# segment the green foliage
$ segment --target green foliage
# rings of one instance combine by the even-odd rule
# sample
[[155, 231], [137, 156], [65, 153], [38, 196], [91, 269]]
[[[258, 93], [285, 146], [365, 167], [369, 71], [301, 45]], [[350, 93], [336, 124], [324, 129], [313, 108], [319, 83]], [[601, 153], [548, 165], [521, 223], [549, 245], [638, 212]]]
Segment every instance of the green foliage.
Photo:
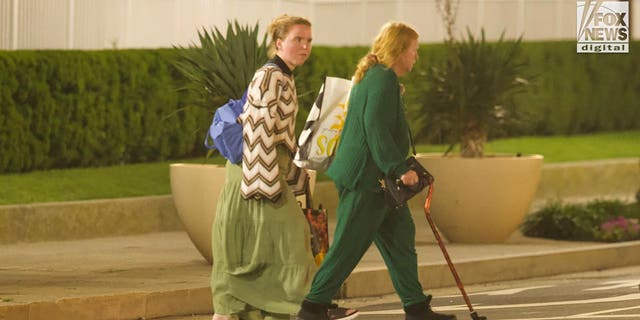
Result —
[[557, 201], [549, 204], [543, 208], [527, 216], [521, 227], [523, 234], [527, 236], [549, 238], [563, 240], [598, 241], [620, 241], [640, 239], [640, 226], [637, 221], [640, 217], [640, 203], [626, 204], [617, 200], [597, 200], [584, 204], [563, 204]]
[[186, 88], [193, 92], [196, 99], [195, 104], [213, 113], [218, 106], [223, 104], [230, 98], [239, 99], [247, 88], [256, 70], [266, 62], [267, 56], [266, 33], [260, 44], [258, 41], [258, 23], [252, 28], [248, 26], [241, 26], [236, 20], [233, 24], [230, 20], [227, 25], [226, 35], [222, 34], [217, 28], [209, 31], [205, 29], [198, 31], [200, 46], [193, 45], [188, 48], [178, 47], [178, 58], [175, 63], [176, 68], [183, 74], [187, 81]]
[[185, 106], [187, 100], [185, 94], [172, 90], [180, 77], [172, 66], [175, 56], [175, 50], [132, 50], [108, 51], [17, 51], [0, 53], [0, 149], [4, 151], [0, 161], [0, 172], [23, 172], [40, 169], [97, 166], [164, 160], [173, 157], [194, 155], [196, 140], [193, 133], [201, 116], [196, 112], [186, 113], [170, 121], [163, 120], [165, 115]]
[[526, 63], [523, 56], [521, 39], [514, 41], [505, 41], [502, 36], [496, 43], [486, 42], [484, 30], [482, 30], [480, 38], [476, 39], [469, 30], [466, 40], [446, 42], [445, 59], [435, 63], [426, 73], [426, 81], [427, 87], [420, 98], [420, 103], [412, 107], [411, 114], [422, 124], [416, 135], [429, 138], [433, 135], [444, 136], [451, 149], [456, 144], [461, 144], [461, 155], [467, 157], [480, 157], [483, 153], [483, 147], [487, 140], [488, 131], [510, 121], [517, 116], [512, 98], [515, 93], [521, 91], [528, 82], [525, 78]]
[[527, 131], [539, 135], [566, 135], [608, 131], [616, 131], [637, 129], [640, 122], [640, 109], [638, 104], [640, 89], [640, 79], [637, 75], [640, 71], [640, 41], [630, 41], [630, 54], [576, 54], [575, 41], [558, 41], [554, 42], [529, 42], [522, 44], [537, 78], [536, 84], [529, 93], [516, 97], [516, 103], [530, 116], [529, 120], [531, 127]]
[[[510, 104], [513, 118], [502, 119], [499, 127], [492, 127], [488, 133], [488, 140], [527, 135], [531, 136], [570, 135], [631, 130], [640, 128], [640, 109], [637, 104], [640, 99], [640, 77], [635, 76], [640, 70], [640, 41], [631, 41], [629, 54], [575, 54], [575, 41], [548, 41], [544, 42], [522, 42], [523, 59], [528, 62], [527, 74], [535, 80], [528, 89], [513, 96]], [[405, 100], [409, 116], [409, 121], [417, 140], [424, 143], [445, 144], [456, 143], [459, 133], [445, 128], [454, 128], [450, 119], [440, 116], [439, 110], [450, 106], [441, 104], [439, 99], [432, 97], [433, 82], [429, 79], [432, 66], [441, 66], [446, 60], [446, 50], [442, 44], [421, 45], [420, 52], [420, 59], [414, 67], [414, 71], [402, 79], [407, 88]]]
[[[191, 82], [175, 67], [182, 50], [201, 50], [197, 48], [182, 49], [79, 51], [0, 51], [0, 173], [157, 161], [203, 155], [202, 141], [214, 108], [225, 102], [231, 96], [213, 90], [208, 100], [192, 91], [175, 89]], [[529, 90], [514, 96], [512, 113], [522, 118], [516, 122], [496, 119], [501, 129], [488, 131], [488, 139], [519, 136], [572, 135], [609, 131], [627, 141], [623, 148], [628, 156], [638, 156], [637, 143], [623, 131], [640, 130], [640, 77], [636, 76], [640, 70], [640, 41], [630, 42], [630, 54], [607, 55], [601, 54], [576, 55], [574, 41], [522, 43], [523, 53], [536, 80]], [[442, 65], [447, 58], [447, 48], [441, 44], [429, 44], [419, 47], [420, 58], [411, 73], [401, 79], [407, 90], [404, 98], [410, 124], [419, 143], [448, 144], [457, 141], [454, 137], [460, 135], [454, 130], [437, 129], [429, 123], [451, 125], [436, 111], [448, 106], [431, 97], [434, 86], [429, 77], [431, 67]], [[367, 47], [331, 47], [315, 46], [308, 61], [295, 72], [300, 107], [296, 127], [300, 131], [325, 75], [351, 78], [357, 62], [367, 51]], [[537, 151], [535, 138], [521, 153], [543, 153], [549, 159], [560, 154], [559, 160], [572, 159], [576, 156], [562, 146], [546, 151]], [[590, 142], [576, 152], [591, 155]], [[191, 108], [198, 99], [204, 108]], [[238, 86], [240, 94], [246, 88]], [[255, 70], [251, 67], [250, 77]]]

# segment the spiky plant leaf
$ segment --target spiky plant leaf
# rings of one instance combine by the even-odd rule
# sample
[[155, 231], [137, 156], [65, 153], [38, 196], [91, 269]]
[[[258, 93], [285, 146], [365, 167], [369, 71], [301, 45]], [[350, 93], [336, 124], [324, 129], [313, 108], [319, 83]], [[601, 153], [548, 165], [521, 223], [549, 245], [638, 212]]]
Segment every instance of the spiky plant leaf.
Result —
[[259, 43], [258, 39], [259, 35], [257, 22], [253, 27], [240, 25], [237, 21], [228, 21], [225, 35], [216, 27], [209, 30], [204, 28], [198, 31], [199, 44], [193, 44], [185, 48], [180, 46], [176, 47], [179, 51], [179, 57], [175, 63], [176, 68], [187, 80], [186, 88], [194, 92], [197, 99], [193, 104], [214, 112], [216, 108], [231, 98], [240, 98], [246, 89], [256, 69], [267, 61], [267, 39], [266, 34]]
[[513, 95], [521, 90], [528, 82], [524, 81], [527, 63], [522, 58], [521, 38], [514, 41], [504, 41], [504, 32], [497, 42], [491, 43], [486, 41], [484, 29], [477, 39], [468, 29], [466, 39], [453, 41], [446, 44], [448, 48], [446, 59], [436, 64], [426, 75], [430, 85], [423, 99], [424, 103], [421, 109], [423, 113], [421, 120], [426, 124], [421, 132], [422, 135], [438, 134], [448, 138], [446, 142], [450, 145], [449, 150], [459, 143], [462, 155], [466, 157], [482, 157], [483, 148], [488, 136], [488, 131], [500, 125], [510, 118], [517, 115], [512, 99]]

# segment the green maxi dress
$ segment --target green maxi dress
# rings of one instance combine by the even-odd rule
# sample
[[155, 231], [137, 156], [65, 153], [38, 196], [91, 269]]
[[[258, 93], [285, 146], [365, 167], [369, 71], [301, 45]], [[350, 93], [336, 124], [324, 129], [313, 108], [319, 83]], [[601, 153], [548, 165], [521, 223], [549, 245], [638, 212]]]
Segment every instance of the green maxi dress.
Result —
[[225, 315], [236, 315], [243, 319], [289, 319], [289, 315], [297, 312], [304, 296], [308, 291], [316, 269], [310, 247], [310, 234], [309, 227], [293, 194], [288, 187], [284, 173], [288, 172], [290, 154], [284, 146], [278, 146], [277, 151], [281, 185], [284, 189], [278, 201], [246, 199], [241, 196], [242, 166], [226, 163], [227, 172], [225, 184], [219, 196], [212, 232], [212, 242], [213, 264], [211, 280], [215, 313]]

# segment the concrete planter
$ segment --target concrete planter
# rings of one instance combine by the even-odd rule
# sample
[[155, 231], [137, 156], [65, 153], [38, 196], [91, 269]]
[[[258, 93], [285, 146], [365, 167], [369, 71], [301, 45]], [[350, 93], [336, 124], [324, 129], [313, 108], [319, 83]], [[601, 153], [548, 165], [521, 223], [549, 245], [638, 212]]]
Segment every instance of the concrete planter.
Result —
[[[503, 243], [519, 226], [528, 212], [539, 184], [542, 169], [543, 159], [542, 155], [534, 155], [518, 157], [510, 156], [487, 156], [479, 158], [442, 157], [442, 154], [420, 154], [416, 157], [435, 177], [434, 193], [431, 208], [432, 217], [443, 235], [451, 242], [474, 243]], [[425, 196], [417, 196], [409, 204], [412, 212], [422, 214]]]
[[[226, 177], [226, 170], [224, 166], [220, 165], [186, 164], [170, 164], [170, 175], [171, 189], [175, 206], [179, 217], [182, 222], [189, 237], [202, 256], [211, 264], [212, 262], [211, 235], [212, 227], [215, 215], [218, 196], [223, 187]], [[309, 171], [311, 191], [313, 193], [316, 175], [314, 171]]]
[[174, 202], [178, 215], [184, 226], [186, 231], [194, 245], [205, 259], [211, 264], [212, 262], [211, 239], [211, 233], [216, 207], [218, 196], [223, 187], [226, 176], [226, 170], [224, 166], [220, 165], [186, 164], [170, 164], [170, 175], [171, 189]]

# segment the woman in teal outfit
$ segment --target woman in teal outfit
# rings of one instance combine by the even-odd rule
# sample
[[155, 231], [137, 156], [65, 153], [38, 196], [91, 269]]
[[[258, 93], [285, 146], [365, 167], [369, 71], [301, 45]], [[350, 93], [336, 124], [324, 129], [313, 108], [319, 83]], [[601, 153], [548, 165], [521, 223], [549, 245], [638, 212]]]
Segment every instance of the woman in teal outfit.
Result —
[[434, 313], [430, 306], [431, 296], [424, 295], [417, 273], [417, 255], [415, 249], [415, 226], [407, 206], [395, 209], [386, 204], [380, 181], [384, 176], [389, 175], [400, 178], [405, 185], [413, 185], [418, 182], [417, 174], [405, 165], [410, 145], [408, 129], [401, 97], [402, 89], [397, 79], [410, 72], [418, 57], [418, 33], [405, 23], [391, 22], [384, 25], [374, 41], [370, 52], [360, 60], [356, 70], [349, 102], [349, 108], [338, 149], [327, 173], [333, 180], [339, 192], [339, 205], [337, 211], [337, 223], [333, 243], [313, 281], [311, 289], [302, 304], [297, 316], [301, 320], [326, 320], [326, 307], [373, 241], [382, 255], [387, 266], [395, 289], [402, 302], [407, 320], [453, 320], [456, 316]]

